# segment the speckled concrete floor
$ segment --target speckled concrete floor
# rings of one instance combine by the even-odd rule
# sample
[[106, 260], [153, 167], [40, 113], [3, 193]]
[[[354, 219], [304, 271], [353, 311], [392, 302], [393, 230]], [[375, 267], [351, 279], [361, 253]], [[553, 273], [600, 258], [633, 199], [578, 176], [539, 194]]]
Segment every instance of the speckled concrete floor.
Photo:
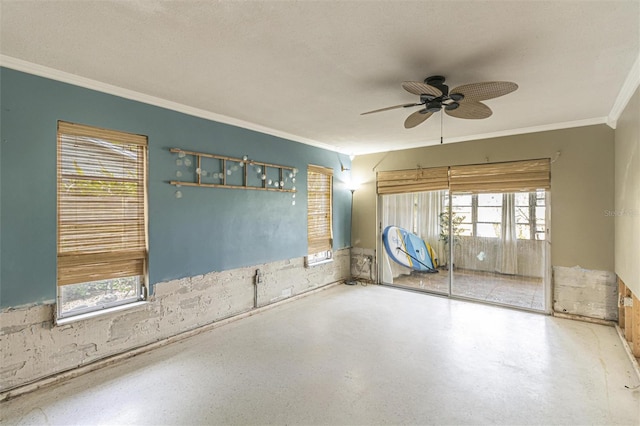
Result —
[[[543, 280], [539, 279], [485, 272], [455, 269], [453, 278], [452, 289], [452, 295], [484, 301], [541, 311], [545, 311], [544, 298], [544, 287]], [[444, 294], [448, 294], [449, 270], [442, 269], [437, 273], [425, 273], [414, 271], [409, 275], [401, 275], [393, 280], [393, 285]]]
[[136, 357], [124, 362], [0, 404], [1, 424], [155, 425], [250, 424], [532, 424], [615, 424], [638, 425], [640, 421], [640, 392], [624, 388], [639, 384], [613, 328], [415, 293], [379, 286], [340, 286]]

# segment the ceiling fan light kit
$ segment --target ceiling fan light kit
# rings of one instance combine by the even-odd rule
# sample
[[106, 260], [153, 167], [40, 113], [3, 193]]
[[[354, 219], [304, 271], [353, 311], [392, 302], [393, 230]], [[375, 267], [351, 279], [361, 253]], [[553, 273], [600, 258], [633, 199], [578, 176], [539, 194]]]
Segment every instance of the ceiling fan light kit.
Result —
[[453, 117], [467, 119], [482, 119], [490, 117], [492, 113], [491, 109], [481, 101], [503, 96], [514, 91], [519, 87], [516, 83], [504, 81], [495, 81], [467, 84], [455, 88], [449, 91], [449, 87], [445, 84], [445, 76], [432, 76], [425, 79], [423, 83], [411, 81], [402, 82], [402, 87], [410, 93], [419, 96], [420, 101], [416, 103], [403, 104], [370, 111], [360, 114], [365, 115], [400, 108], [407, 108], [421, 105], [421, 109], [408, 116], [403, 126], [408, 129], [419, 125], [432, 115], [444, 109], [444, 112]]

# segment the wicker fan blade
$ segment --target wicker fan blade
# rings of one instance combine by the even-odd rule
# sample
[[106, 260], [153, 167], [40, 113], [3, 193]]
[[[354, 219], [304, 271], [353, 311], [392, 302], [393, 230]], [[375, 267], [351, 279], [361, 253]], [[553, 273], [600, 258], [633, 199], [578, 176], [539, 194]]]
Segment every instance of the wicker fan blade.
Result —
[[416, 106], [421, 105], [421, 103], [411, 103], [407, 104], [403, 104], [384, 108], [366, 112], [360, 114], [360, 115], [364, 115], [374, 113], [390, 110], [400, 108], [404, 108]]
[[420, 110], [415, 112], [408, 116], [404, 123], [404, 127], [408, 129], [416, 126], [420, 124], [429, 118], [433, 114], [429, 112], [423, 112], [426, 110]]
[[505, 95], [514, 91], [519, 87], [516, 83], [503, 81], [493, 81], [491, 82], [474, 83], [458, 86], [450, 91], [451, 94], [457, 94], [459, 93], [464, 95], [462, 102], [471, 101], [479, 101], [491, 99]]
[[472, 101], [468, 102], [461, 102], [458, 108], [450, 110], [445, 109], [445, 112], [449, 115], [453, 117], [467, 119], [482, 119], [490, 117], [492, 114], [492, 110], [486, 105], [480, 102], [475, 102]]
[[443, 93], [438, 89], [432, 86], [428, 85], [424, 83], [408, 81], [402, 82], [402, 87], [407, 91], [411, 93], [419, 96], [423, 94], [430, 95], [436, 97], [440, 97]]

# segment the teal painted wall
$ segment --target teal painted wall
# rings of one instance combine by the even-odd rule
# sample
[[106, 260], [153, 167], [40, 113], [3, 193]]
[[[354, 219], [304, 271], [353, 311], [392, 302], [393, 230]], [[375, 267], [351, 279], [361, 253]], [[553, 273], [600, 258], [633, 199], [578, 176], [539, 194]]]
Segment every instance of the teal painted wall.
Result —
[[[145, 135], [149, 138], [148, 204], [149, 208], [149, 266], [150, 284], [173, 279], [302, 256], [306, 255], [306, 165], [314, 164], [334, 168], [334, 250], [350, 246], [350, 212], [351, 194], [344, 186], [350, 172], [341, 172], [340, 161], [347, 166], [351, 163], [347, 156], [284, 139], [188, 115], [8, 69], [1, 67], [0, 72], [0, 192], [0, 307], [8, 307], [53, 300], [56, 293], [56, 122], [61, 120]], [[298, 168], [296, 206], [291, 206], [291, 193], [246, 190], [180, 187], [184, 197], [176, 200], [174, 187], [167, 182], [176, 179], [176, 155], [169, 152], [172, 147], [236, 157], [246, 155], [251, 159]]]

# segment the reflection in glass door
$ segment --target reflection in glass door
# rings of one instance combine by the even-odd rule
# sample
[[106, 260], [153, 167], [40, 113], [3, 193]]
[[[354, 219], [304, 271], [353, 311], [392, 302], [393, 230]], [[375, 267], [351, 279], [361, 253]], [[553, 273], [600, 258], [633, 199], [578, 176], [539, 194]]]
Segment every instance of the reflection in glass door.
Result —
[[[387, 230], [386, 243], [382, 245], [380, 252], [382, 283], [422, 291], [449, 294], [449, 276], [447, 266], [448, 259], [444, 237], [448, 228], [448, 215], [444, 209], [449, 196], [446, 190], [382, 196], [381, 223], [382, 227], [381, 231]], [[407, 235], [413, 233], [413, 238]]]
[[547, 249], [546, 234], [546, 194], [544, 190], [532, 192], [504, 193], [453, 194], [444, 204], [447, 209], [450, 203], [452, 212], [451, 227], [451, 246], [453, 270], [451, 288], [451, 295], [534, 310], [545, 310], [545, 278]]

